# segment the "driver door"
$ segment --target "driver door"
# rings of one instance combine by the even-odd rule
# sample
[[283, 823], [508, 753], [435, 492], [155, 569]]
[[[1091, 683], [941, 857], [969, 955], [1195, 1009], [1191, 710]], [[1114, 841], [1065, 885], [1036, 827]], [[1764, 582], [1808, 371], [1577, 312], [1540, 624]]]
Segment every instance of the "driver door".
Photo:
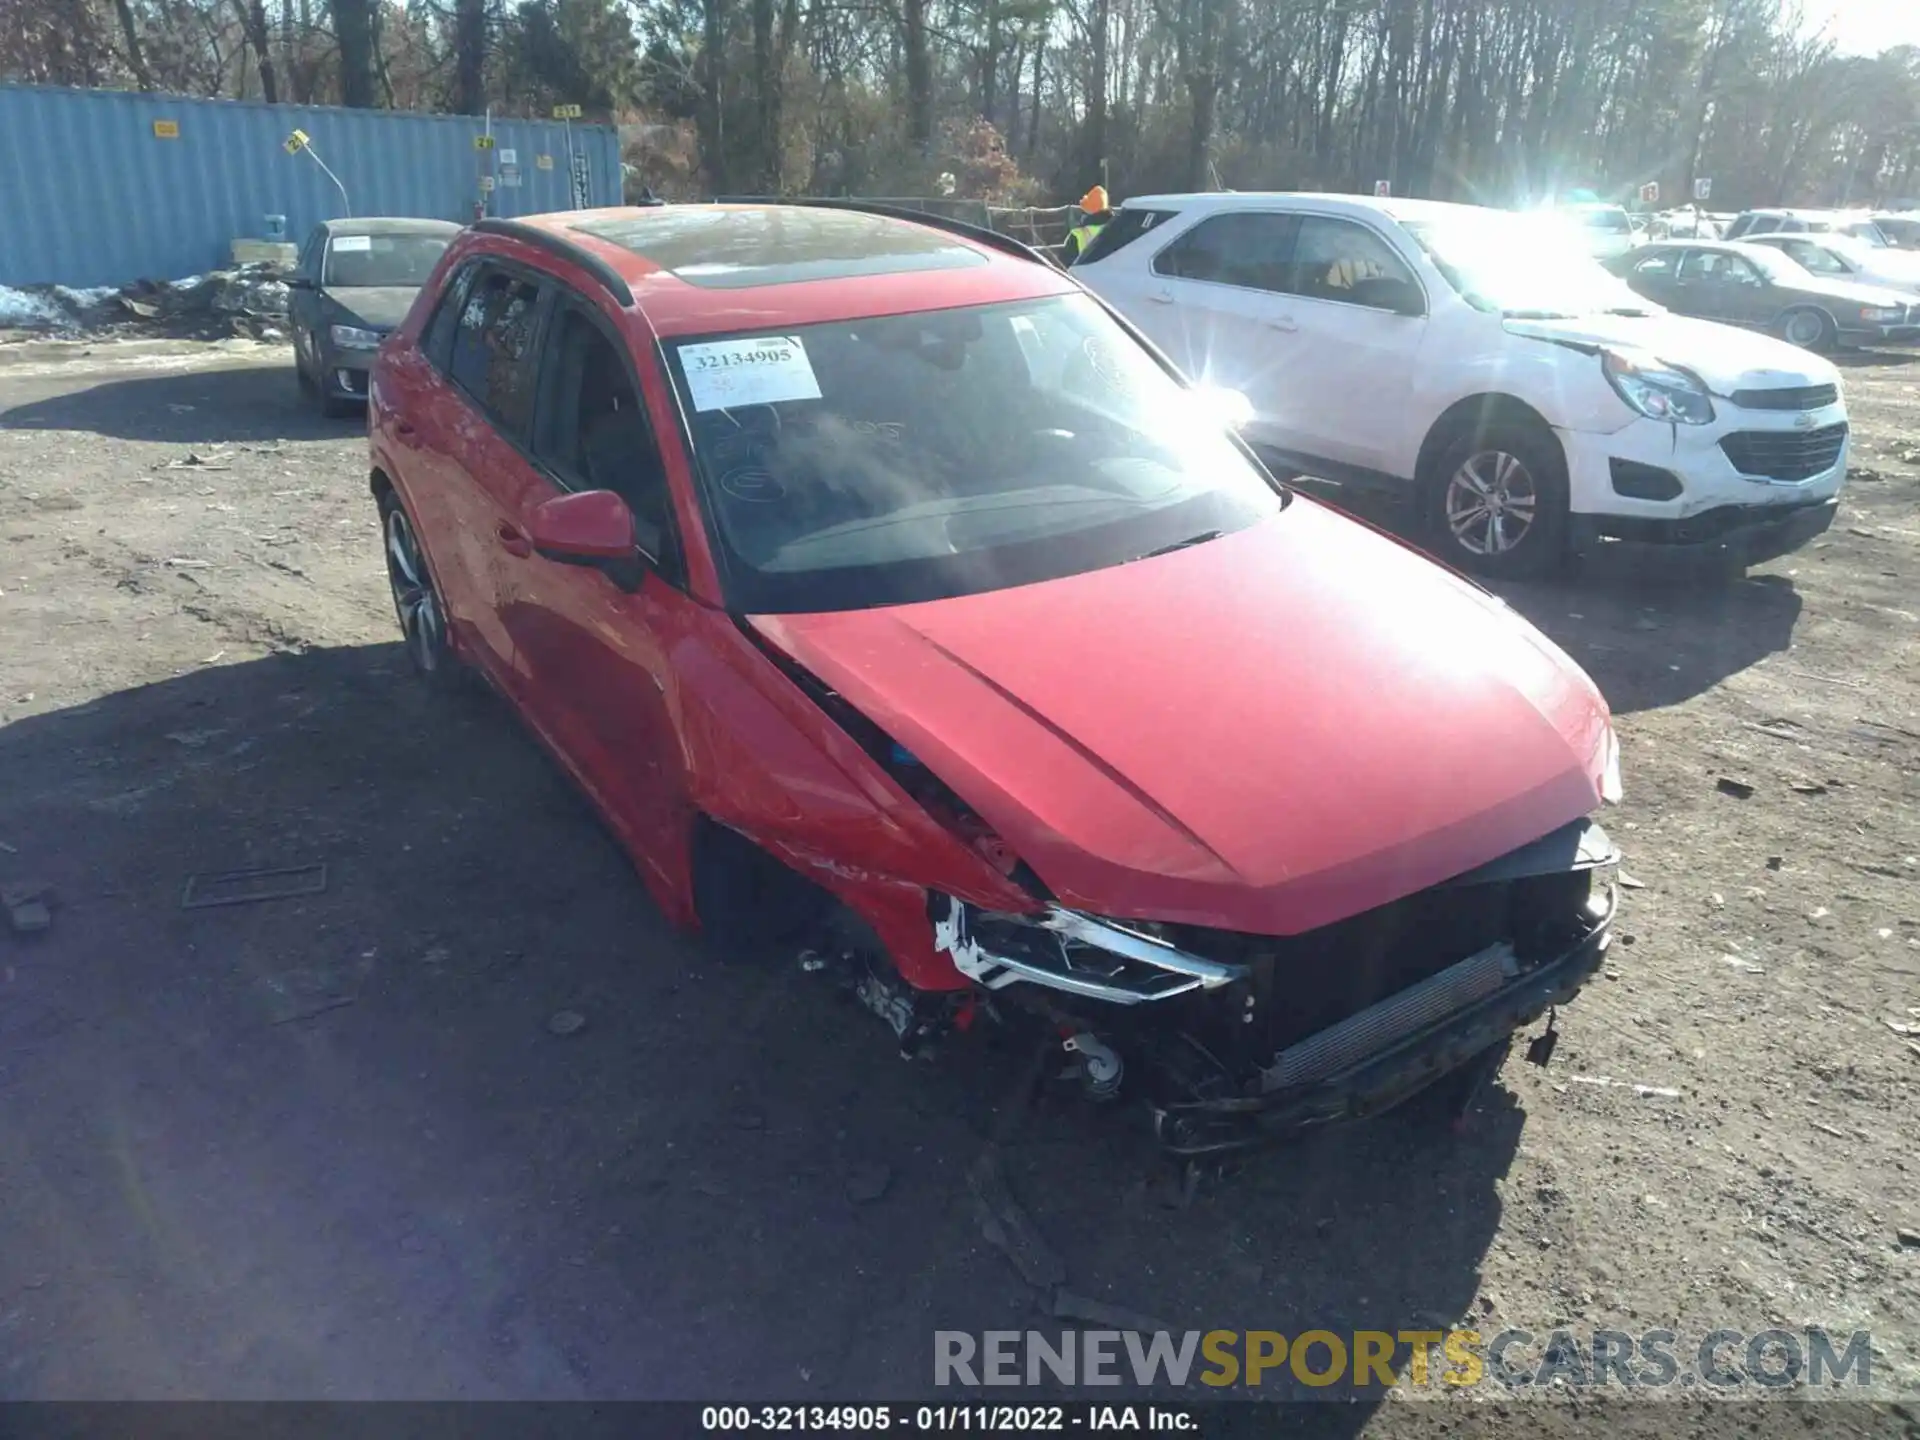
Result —
[[1691, 249], [1682, 258], [1674, 280], [1674, 308], [1688, 316], [1730, 322], [1733, 303], [1730, 290], [1727, 262], [1735, 258], [1722, 251]]
[[532, 554], [516, 563], [499, 597], [499, 613], [527, 687], [540, 696], [538, 723], [662, 895], [674, 889], [662, 859], [677, 852], [687, 810], [685, 774], [673, 716], [672, 640], [693, 622], [693, 604], [680, 587], [680, 555], [665, 466], [650, 428], [627, 352], [613, 321], [584, 296], [561, 288], [543, 334], [533, 420], [525, 461], [529, 474], [509, 522], [524, 535], [532, 530], [532, 510], [557, 495], [604, 489], [622, 496], [633, 516], [638, 552], [630, 565], [599, 566], [563, 563]]
[[1771, 323], [1781, 306], [1769, 280], [1756, 265], [1744, 257], [1725, 254], [1718, 312], [1714, 318], [1751, 328], [1763, 328]]

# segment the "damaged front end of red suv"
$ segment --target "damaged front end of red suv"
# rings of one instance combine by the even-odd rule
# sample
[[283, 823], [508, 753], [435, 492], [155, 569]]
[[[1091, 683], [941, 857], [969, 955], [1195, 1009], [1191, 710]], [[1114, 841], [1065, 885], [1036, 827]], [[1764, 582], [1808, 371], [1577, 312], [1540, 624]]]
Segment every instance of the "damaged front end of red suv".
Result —
[[[1176, 556], [1038, 585], [889, 610], [756, 618], [759, 643], [907, 799], [1008, 880], [1017, 903], [922, 886], [931, 958], [918, 939], [900, 973], [925, 977], [928, 957], [952, 967], [952, 992], [890, 988], [892, 966], [862, 975], [863, 996], [911, 1046], [986, 1009], [1036, 1013], [1062, 1039], [1091, 1095], [1144, 1097], [1163, 1145], [1181, 1156], [1231, 1150], [1306, 1127], [1376, 1114], [1449, 1075], [1467, 1091], [1496, 1068], [1515, 1032], [1573, 998], [1603, 959], [1615, 910], [1617, 850], [1589, 813], [1618, 796], [1618, 750], [1603, 701], [1576, 666], [1501, 603], [1319, 507], [1301, 502], [1267, 523]], [[1404, 605], [1315, 605], [1353, 573], [1364, 573]]]
[[936, 943], [975, 984], [1046, 1015], [1080, 1053], [1084, 1082], [1096, 1096], [1116, 1091], [1124, 1074], [1141, 1073], [1159, 1141], [1178, 1155], [1233, 1149], [1304, 1127], [1377, 1114], [1477, 1060], [1504, 1056], [1511, 1035], [1576, 995], [1606, 953], [1616, 902], [1615, 849], [1597, 824], [1583, 819], [1453, 880], [1298, 936], [1262, 936], [1189, 925], [1110, 921], [1053, 906], [1033, 914], [995, 914], [944, 896], [931, 897]]

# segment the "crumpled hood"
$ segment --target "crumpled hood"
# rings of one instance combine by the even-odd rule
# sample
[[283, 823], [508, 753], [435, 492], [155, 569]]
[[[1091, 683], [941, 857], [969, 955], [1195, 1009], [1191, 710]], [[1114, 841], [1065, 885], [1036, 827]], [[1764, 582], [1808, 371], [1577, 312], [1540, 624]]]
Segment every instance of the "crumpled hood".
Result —
[[1647, 303], [1653, 313], [1645, 316], [1594, 314], [1564, 319], [1507, 319], [1507, 333], [1546, 340], [1642, 349], [1698, 375], [1715, 395], [1727, 396], [1740, 389], [1780, 388], [1839, 383], [1838, 372], [1830, 363], [1796, 346], [1740, 328], [1676, 315]]
[[1396, 899], [1482, 864], [1593, 810], [1610, 730], [1606, 707], [1589, 679], [1547, 639], [1503, 605], [1409, 550], [1310, 501], [1296, 499], [1284, 512], [1248, 530], [1181, 551], [1064, 579], [947, 600], [853, 612], [751, 617], [755, 629], [886, 730], [981, 814], [1066, 905], [1110, 916], [1182, 921], [1254, 933], [1295, 934]]
[[362, 328], [384, 331], [397, 328], [404, 320], [418, 292], [418, 287], [327, 287], [324, 294], [341, 317], [327, 323], [358, 324]]

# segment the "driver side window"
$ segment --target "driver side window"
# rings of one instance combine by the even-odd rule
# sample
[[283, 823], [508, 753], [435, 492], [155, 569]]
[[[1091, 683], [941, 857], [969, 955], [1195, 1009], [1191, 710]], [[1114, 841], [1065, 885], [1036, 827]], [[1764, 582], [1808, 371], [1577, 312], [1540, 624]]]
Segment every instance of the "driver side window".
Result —
[[557, 308], [542, 355], [531, 447], [534, 454], [568, 490], [609, 490], [621, 496], [632, 514], [638, 544], [666, 578], [678, 581], [680, 566], [670, 489], [661, 455], [634, 384], [617, 345], [584, 309], [585, 302], [567, 299]]

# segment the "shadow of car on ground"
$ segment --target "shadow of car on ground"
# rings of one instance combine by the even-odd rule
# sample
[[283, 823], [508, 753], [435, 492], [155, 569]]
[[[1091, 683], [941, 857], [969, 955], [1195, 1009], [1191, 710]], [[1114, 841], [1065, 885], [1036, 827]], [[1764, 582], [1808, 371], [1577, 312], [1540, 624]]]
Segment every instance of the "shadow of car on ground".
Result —
[[[311, 651], [197, 672], [0, 728], [0, 863], [51, 880], [60, 895], [50, 934], [7, 944], [0, 1021], [0, 1163], [10, 1194], [0, 1293], [33, 1292], [0, 1396], [909, 1398], [965, 1398], [933, 1387], [935, 1330], [1078, 1330], [984, 1238], [967, 1176], [989, 1143], [1073, 1292], [1184, 1329], [1436, 1330], [1492, 1307], [1478, 1287], [1524, 1115], [1496, 1084], [1460, 1136], [1411, 1110], [1246, 1158], [1186, 1197], [1131, 1106], [1094, 1108], [1054, 1081], [1016, 1118], [1007, 1080], [1033, 1052], [980, 1026], [928, 1063], [902, 1061], [880, 1023], [787, 959], [723, 966], [664, 924], [616, 846], [504, 708], [483, 695], [434, 697], [415, 685], [397, 644]], [[203, 910], [181, 907], [195, 873], [324, 863], [323, 892]], [[1357, 1434], [1378, 1397], [1312, 1408], [1319, 1433]]]
[[246, 362], [223, 368], [198, 368], [132, 375], [116, 370], [99, 370], [100, 383], [76, 390], [72, 374], [11, 379], [9, 389], [31, 393], [39, 381], [47, 386], [48, 395], [0, 410], [0, 424], [7, 428], [90, 433], [120, 439], [217, 448], [229, 444], [340, 439], [367, 430], [364, 411], [339, 419], [323, 418], [315, 401], [298, 390], [289, 350], [285, 366]]

